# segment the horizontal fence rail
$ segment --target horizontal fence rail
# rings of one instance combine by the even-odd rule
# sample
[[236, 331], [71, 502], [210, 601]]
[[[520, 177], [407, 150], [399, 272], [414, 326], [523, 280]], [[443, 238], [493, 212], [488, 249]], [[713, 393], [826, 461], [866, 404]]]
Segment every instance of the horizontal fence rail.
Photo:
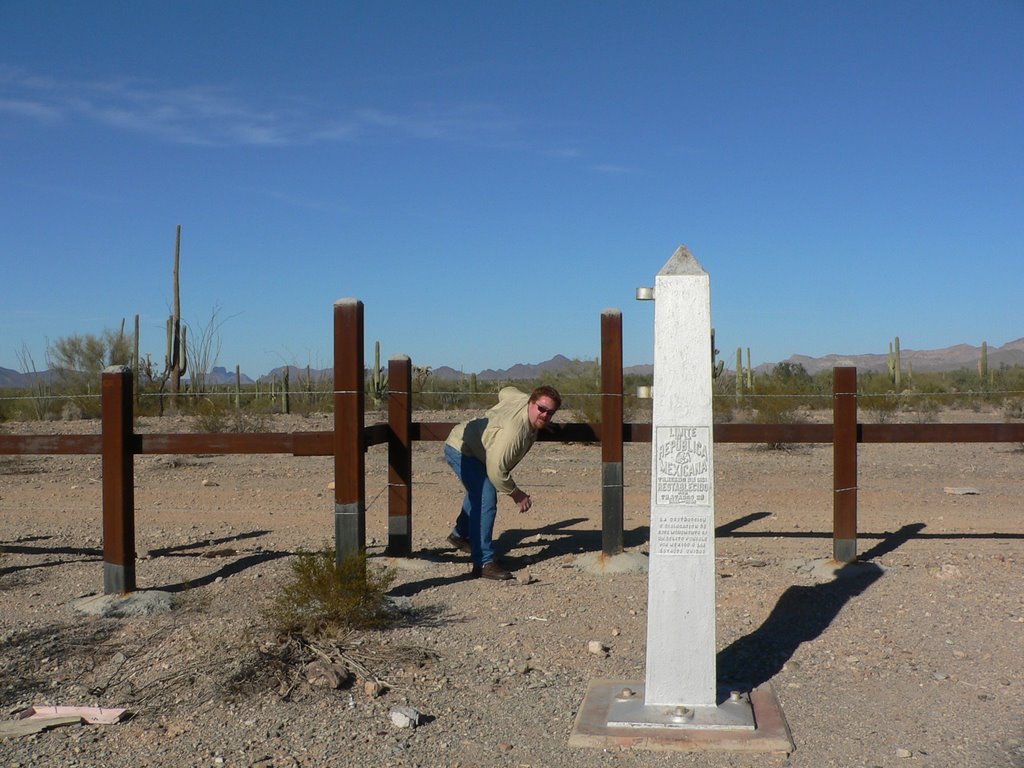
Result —
[[[161, 454], [288, 454], [296, 456], [329, 456], [333, 454], [333, 431], [314, 431], [289, 433], [150, 433], [132, 435], [134, 455]], [[1024, 443], [1024, 423], [875, 424], [857, 423], [857, 443]], [[756, 444], [763, 443], [824, 444], [833, 442], [833, 424], [715, 424], [713, 432], [714, 442]], [[100, 434], [48, 435], [0, 434], [0, 455], [101, 455], [102, 441]], [[588, 423], [562, 423], [539, 435], [538, 442], [600, 443], [603, 435], [601, 425]], [[412, 441], [445, 441], [456, 422], [412, 422]], [[647, 423], [623, 423], [622, 440], [626, 443], [651, 443], [651, 425]], [[390, 427], [386, 421], [363, 427], [364, 447], [389, 443]]]

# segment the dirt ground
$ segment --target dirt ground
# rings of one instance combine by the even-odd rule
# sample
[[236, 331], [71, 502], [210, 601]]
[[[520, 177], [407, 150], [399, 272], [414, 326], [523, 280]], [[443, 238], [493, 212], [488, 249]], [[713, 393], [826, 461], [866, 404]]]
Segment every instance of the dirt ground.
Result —
[[[726, 443], [715, 447], [718, 671], [736, 687], [772, 686], [791, 729], [795, 750], [788, 755], [569, 748], [569, 735], [589, 684], [596, 679], [644, 680], [648, 580], [645, 573], [594, 574], [578, 568], [580, 555], [601, 550], [601, 452], [597, 445], [539, 443], [515, 473], [536, 504], [523, 516], [503, 501], [495, 536], [516, 581], [499, 583], [470, 578], [468, 559], [444, 543], [462, 496], [435, 443], [417, 443], [414, 450], [413, 559], [399, 562], [382, 555], [387, 539], [386, 446], [367, 451], [367, 539], [371, 562], [395, 569], [394, 597], [405, 618], [399, 627], [355, 639], [365, 671], [338, 689], [284, 682], [268, 651], [274, 641], [261, 614], [288, 574], [293, 553], [333, 543], [332, 459], [283, 456], [142, 456], [135, 459], [138, 589], [167, 591], [176, 601], [170, 613], [124, 618], [89, 616], [74, 609], [78, 598], [103, 592], [100, 457], [72, 456], [0, 457], [0, 705], [7, 720], [31, 705], [127, 707], [134, 717], [116, 725], [70, 725], [31, 735], [0, 738], [0, 766], [171, 766], [578, 766], [931, 766], [1024, 767], [1024, 487], [1024, 450], [1017, 444], [860, 446], [858, 552], [867, 566], [848, 579], [819, 576], [812, 565], [831, 556], [832, 454], [830, 445], [795, 446], [783, 451]], [[629, 552], [646, 552], [649, 514], [650, 445], [626, 445], [625, 542]], [[98, 432], [99, 422], [2, 424], [8, 433]], [[331, 416], [274, 417], [266, 431], [331, 429]], [[415, 730], [393, 725], [389, 711], [402, 704], [423, 714]], [[140, 420], [139, 431], [185, 431], [188, 423]], [[998, 413], [948, 413], [943, 421], [1000, 421]], [[385, 681], [383, 693], [363, 688], [370, 677]], [[591, 639], [605, 644], [606, 655], [588, 652]]]

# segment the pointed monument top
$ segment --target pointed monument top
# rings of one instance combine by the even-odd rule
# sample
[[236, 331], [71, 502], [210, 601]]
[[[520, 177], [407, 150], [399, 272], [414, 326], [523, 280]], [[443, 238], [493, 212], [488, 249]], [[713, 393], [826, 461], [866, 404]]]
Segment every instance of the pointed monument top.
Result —
[[683, 243], [677, 249], [658, 274], [661, 275], [696, 275], [707, 274], [702, 266]]

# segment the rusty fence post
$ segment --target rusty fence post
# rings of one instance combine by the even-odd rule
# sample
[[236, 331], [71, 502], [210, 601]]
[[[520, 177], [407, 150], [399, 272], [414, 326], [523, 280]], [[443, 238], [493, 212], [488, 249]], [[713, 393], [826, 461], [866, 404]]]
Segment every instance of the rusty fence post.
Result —
[[624, 496], [623, 479], [623, 418], [622, 315], [619, 309], [605, 309], [601, 316], [601, 421], [602, 471], [602, 551], [605, 556], [613, 556], [623, 553], [623, 500]]
[[134, 518], [133, 390], [131, 369], [126, 366], [114, 366], [105, 369], [101, 374], [102, 516], [103, 545], [103, 572], [104, 594], [108, 595], [132, 592], [136, 589], [136, 564]]
[[348, 298], [335, 301], [334, 308], [334, 414], [335, 535], [336, 561], [339, 565], [347, 557], [365, 552], [365, 488], [364, 415], [365, 397], [364, 342], [364, 305], [357, 299]]
[[856, 560], [857, 552], [857, 371], [855, 367], [843, 366], [833, 368], [833, 440], [834, 462], [833, 529], [833, 560], [848, 563]]
[[389, 427], [388, 452], [388, 540], [386, 555], [408, 557], [412, 551], [412, 383], [411, 362], [409, 356], [399, 355], [389, 359], [388, 419]]

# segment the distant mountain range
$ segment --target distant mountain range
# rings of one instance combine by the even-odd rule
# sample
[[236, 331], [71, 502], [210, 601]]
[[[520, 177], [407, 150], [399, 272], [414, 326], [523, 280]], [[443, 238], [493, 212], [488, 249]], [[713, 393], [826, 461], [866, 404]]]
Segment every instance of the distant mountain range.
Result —
[[[909, 362], [915, 372], [974, 369], [980, 357], [980, 347], [963, 344], [932, 350], [901, 349], [901, 363], [905, 368]], [[542, 379], [546, 377], [570, 373], [575, 369], [582, 373], [594, 370], [597, 364], [594, 360], [572, 360], [562, 355], [557, 355], [550, 360], [534, 364], [517, 364], [507, 369], [486, 369], [476, 373], [479, 382]], [[793, 355], [784, 362], [801, 365], [811, 374], [840, 365], [853, 365], [860, 371], [886, 371], [888, 362], [888, 352], [851, 355], [832, 354], [817, 358], [803, 355]], [[1024, 337], [997, 347], [988, 346], [988, 367], [1024, 365]], [[50, 371], [28, 374], [0, 367], [0, 388], [30, 388], [37, 377], [48, 380], [53, 377]], [[310, 377], [315, 383], [333, 377], [333, 368], [311, 369], [287, 366], [290, 384], [297, 388]], [[207, 383], [219, 386], [234, 385], [236, 373], [218, 365], [207, 374]], [[471, 374], [447, 366], [431, 369], [431, 378], [443, 381], [457, 381], [467, 378]], [[285, 369], [283, 365], [258, 378], [258, 382], [282, 381]], [[654, 366], [648, 364], [624, 368], [625, 375], [651, 375]], [[255, 383], [252, 378], [242, 373], [241, 382], [246, 385]], [[771, 370], [775, 363], [758, 365], [758, 370]]]
[[[918, 350], [902, 347], [900, 354], [901, 364], [905, 369], [909, 362], [915, 372], [956, 370], [961, 368], [976, 369], [982, 348], [965, 344], [959, 345], [933, 350]], [[888, 351], [882, 354], [840, 355], [833, 354], [818, 358], [794, 354], [786, 361], [795, 364], [800, 363], [810, 374], [839, 365], [853, 365], [860, 371], [887, 371]], [[1024, 365], [1024, 337], [997, 347], [987, 346], [988, 368], [997, 369], [1001, 366]]]

